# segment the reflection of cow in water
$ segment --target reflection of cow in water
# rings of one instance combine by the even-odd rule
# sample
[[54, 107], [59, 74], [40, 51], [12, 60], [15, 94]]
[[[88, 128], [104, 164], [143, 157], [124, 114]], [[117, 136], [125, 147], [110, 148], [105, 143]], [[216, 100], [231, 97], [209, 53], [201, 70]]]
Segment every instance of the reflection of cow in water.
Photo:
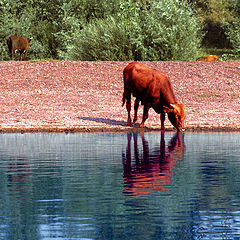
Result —
[[137, 134], [133, 134], [134, 144], [134, 152], [135, 164], [130, 160], [132, 159], [131, 152], [131, 144], [132, 134], [128, 134], [128, 143], [126, 152], [126, 156], [123, 157], [124, 181], [124, 193], [128, 196], [136, 198], [143, 197], [153, 194], [160, 194], [169, 187], [171, 180], [171, 176], [175, 167], [175, 165], [178, 160], [182, 160], [184, 147], [183, 140], [183, 133], [178, 133], [173, 137], [169, 143], [166, 151], [164, 136], [164, 133], [161, 133], [161, 137], [160, 150], [150, 153], [148, 144], [143, 135], [142, 136], [142, 140], [143, 152], [142, 157], [139, 151], [137, 140]]

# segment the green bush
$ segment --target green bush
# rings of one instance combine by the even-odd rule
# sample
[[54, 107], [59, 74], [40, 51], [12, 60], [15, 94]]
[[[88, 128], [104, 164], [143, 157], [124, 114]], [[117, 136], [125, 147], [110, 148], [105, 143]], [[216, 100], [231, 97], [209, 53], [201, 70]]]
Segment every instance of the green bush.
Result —
[[[12, 35], [14, 35], [30, 37], [27, 33], [22, 26], [22, 19], [17, 19], [13, 17], [13, 18], [7, 20], [7, 16], [5, 19], [6, 20], [2, 26], [0, 21], [0, 52], [1, 50], [0, 60], [10, 60], [10, 55], [9, 50], [7, 44], [7, 38]], [[4, 15], [3, 17], [2, 15], [2, 21], [3, 19]]]
[[144, 17], [145, 20], [142, 28], [143, 30], [143, 43], [147, 51], [147, 59], [156, 60], [192, 60], [196, 58], [201, 48], [201, 43], [203, 35], [201, 32], [202, 27], [194, 14], [187, 1], [175, 0], [165, 0], [161, 1], [154, 1], [151, 7], [151, 11], [145, 11], [146, 15]]
[[225, 32], [228, 38], [231, 43], [233, 50], [233, 51], [232, 55], [235, 55], [236, 58], [239, 58], [240, 56], [240, 25], [239, 20], [231, 23], [226, 23], [224, 24]]
[[164, 0], [160, 1], [154, 1], [150, 4], [142, 4], [122, 1], [120, 5], [121, 11], [113, 16], [103, 19], [98, 19], [91, 22], [75, 34], [73, 43], [70, 47], [67, 55], [68, 59], [83, 60], [192, 60], [196, 58], [201, 47], [202, 34], [201, 33], [201, 26], [191, 10], [187, 1], [173, 0]]
[[72, 47], [74, 40], [76, 44], [78, 37], [80, 29], [81, 31], [88, 23], [90, 28], [94, 21], [105, 19], [119, 11], [119, 0], [68, 0], [63, 2], [61, 9], [62, 10], [61, 17], [61, 26], [60, 30], [53, 35], [56, 37], [58, 44], [57, 49], [58, 55], [60, 59], [69, 59], [71, 54], [69, 52]]
[[76, 60], [112, 60], [112, 61], [133, 59], [131, 55], [131, 51], [129, 39], [122, 23], [117, 21], [112, 17], [108, 17], [110, 18], [97, 20], [87, 25], [79, 34], [76, 38], [74, 42], [72, 47], [69, 52], [69, 58]]
[[202, 38], [201, 27], [196, 17], [188, 0], [116, 0], [66, 0], [62, 1], [56, 0], [41, 1], [37, 0], [0, 0], [0, 60], [10, 60], [6, 40], [7, 36], [14, 35], [32, 37], [28, 59], [41, 59], [45, 58], [85, 60], [190, 60], [195, 59], [201, 49], [201, 42]]

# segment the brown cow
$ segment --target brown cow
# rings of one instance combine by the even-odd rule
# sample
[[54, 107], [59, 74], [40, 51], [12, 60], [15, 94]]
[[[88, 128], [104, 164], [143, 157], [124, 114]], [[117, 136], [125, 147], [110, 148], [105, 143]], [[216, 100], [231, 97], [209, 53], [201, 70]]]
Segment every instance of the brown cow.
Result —
[[184, 106], [182, 104], [178, 104], [175, 96], [173, 90], [172, 86], [168, 77], [166, 74], [164, 74], [141, 63], [133, 62], [126, 66], [123, 72], [124, 80], [124, 84], [123, 103], [122, 105], [123, 107], [126, 100], [126, 107], [128, 112], [128, 116], [127, 125], [131, 127], [132, 123], [130, 114], [131, 108], [131, 95], [136, 96], [134, 107], [135, 113], [133, 122], [135, 123], [137, 120], [137, 113], [140, 100], [144, 108], [142, 120], [140, 127], [144, 127], [144, 123], [148, 117], [148, 112], [150, 108], [153, 108], [157, 113], [161, 114], [161, 130], [164, 130], [165, 113], [168, 113], [168, 117], [173, 126], [178, 130], [176, 131], [182, 131], [184, 126], [185, 112]]
[[18, 50], [20, 53], [20, 62], [22, 59], [22, 55], [24, 52], [24, 60], [26, 60], [27, 52], [28, 54], [31, 38], [21, 37], [15, 36], [11, 36], [7, 39], [7, 43], [9, 50], [9, 51], [11, 55], [11, 59], [13, 60], [14, 56], [17, 52]]
[[195, 61], [207, 61], [205, 62], [218, 61], [219, 60], [218, 56], [214, 55], [211, 55], [207, 56], [200, 57]]

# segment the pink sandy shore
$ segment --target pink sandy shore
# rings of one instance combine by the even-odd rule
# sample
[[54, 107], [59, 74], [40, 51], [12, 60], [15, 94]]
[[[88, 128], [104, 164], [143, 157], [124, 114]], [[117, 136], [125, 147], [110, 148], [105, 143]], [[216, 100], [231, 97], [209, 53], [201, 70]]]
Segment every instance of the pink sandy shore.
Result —
[[[129, 62], [113, 62], [53, 61], [37, 62], [1, 61], [0, 66], [0, 132], [74, 132], [107, 131], [113, 132], [138, 131], [143, 130], [136, 127], [126, 127], [127, 113], [126, 108], [122, 106], [122, 98], [123, 86], [122, 71]], [[172, 82], [175, 94], [179, 102], [185, 105], [187, 112], [185, 127], [186, 131], [240, 131], [240, 61], [201, 62], [160, 61], [144, 63], [162, 72], [167, 73]], [[160, 116], [150, 109], [149, 118], [146, 123], [145, 131], [160, 131]], [[167, 119], [166, 124], [167, 130], [174, 130]], [[141, 119], [142, 111], [142, 106], [139, 111], [139, 119]]]

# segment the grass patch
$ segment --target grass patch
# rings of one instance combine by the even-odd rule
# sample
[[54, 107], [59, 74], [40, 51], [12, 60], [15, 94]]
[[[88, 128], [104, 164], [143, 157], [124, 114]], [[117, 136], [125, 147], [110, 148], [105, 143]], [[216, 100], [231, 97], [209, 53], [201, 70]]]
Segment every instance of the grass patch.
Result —
[[210, 93], [205, 93], [207, 92], [200, 94], [196, 95], [201, 98], [211, 98], [215, 99], [221, 97], [221, 93], [212, 94]]
[[233, 49], [227, 48], [223, 48], [207, 47], [203, 47], [201, 52], [200, 53], [201, 56], [214, 55], [216, 55], [220, 58], [218, 59], [224, 61], [231, 60], [240, 60], [240, 56], [236, 55], [233, 51]]
[[37, 62], [42, 62], [55, 61], [61, 61], [56, 59], [51, 58], [47, 58], [45, 59], [35, 59], [27, 61], [29, 62], [34, 62], [32, 63]]
[[204, 93], [196, 95], [201, 98], [209, 98], [210, 96], [210, 95], [206, 93]]

